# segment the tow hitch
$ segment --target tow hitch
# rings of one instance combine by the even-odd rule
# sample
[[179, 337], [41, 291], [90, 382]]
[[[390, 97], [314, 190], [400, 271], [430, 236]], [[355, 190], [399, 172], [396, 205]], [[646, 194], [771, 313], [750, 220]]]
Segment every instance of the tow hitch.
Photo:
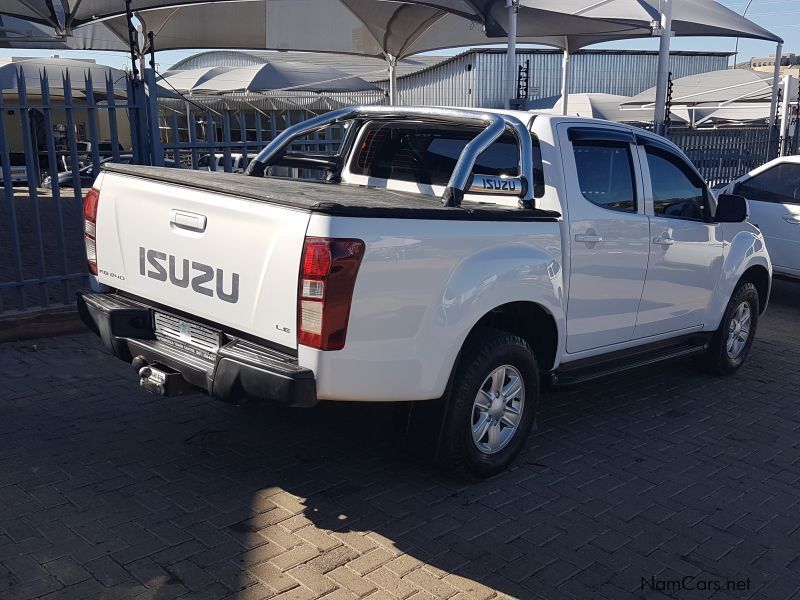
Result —
[[156, 362], [150, 363], [142, 356], [137, 356], [132, 360], [132, 365], [139, 375], [141, 387], [151, 393], [157, 394], [169, 397], [182, 395], [187, 393], [191, 393], [197, 390], [192, 386], [182, 377], [181, 373], [169, 367]]

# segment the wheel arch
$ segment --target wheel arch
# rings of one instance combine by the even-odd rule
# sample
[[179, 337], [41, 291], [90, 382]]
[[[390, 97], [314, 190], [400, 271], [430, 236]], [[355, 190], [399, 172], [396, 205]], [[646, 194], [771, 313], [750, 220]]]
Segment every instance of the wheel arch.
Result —
[[763, 314], [766, 309], [769, 297], [771, 284], [770, 275], [768, 271], [764, 266], [756, 264], [749, 267], [742, 275], [739, 279], [734, 289], [738, 288], [742, 282], [748, 282], [752, 283], [758, 292], [759, 300], [759, 314]]
[[555, 363], [558, 347], [558, 330], [555, 318], [546, 308], [534, 302], [526, 301], [515, 301], [500, 305], [485, 314], [474, 324], [466, 338], [462, 348], [472, 343], [482, 328], [492, 328], [518, 335], [524, 339], [533, 349], [541, 373], [551, 370]]

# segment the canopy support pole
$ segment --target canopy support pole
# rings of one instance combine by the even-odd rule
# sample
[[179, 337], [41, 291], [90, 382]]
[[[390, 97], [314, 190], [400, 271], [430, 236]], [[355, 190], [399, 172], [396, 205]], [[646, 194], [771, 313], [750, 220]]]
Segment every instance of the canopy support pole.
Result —
[[770, 109], [769, 126], [769, 133], [767, 151], [767, 160], [772, 160], [772, 146], [776, 121], [780, 80], [780, 71], [783, 43], [778, 43], [776, 47], [774, 71], [773, 73], [772, 94]]
[[790, 100], [789, 96], [790, 90], [790, 78], [787, 74], [782, 81], [783, 91], [781, 105], [780, 134], [780, 141], [779, 156], [783, 156], [787, 154], [787, 146], [790, 115]]
[[517, 98], [516, 57], [517, 25], [517, 20], [519, 9], [519, 0], [506, 0], [506, 6], [508, 9], [508, 41], [506, 63], [506, 91], [505, 108], [509, 109], [513, 100]]
[[561, 89], [562, 115], [568, 115], [569, 86], [570, 70], [570, 52], [567, 39], [565, 36], [565, 46], [562, 59], [562, 76]]
[[662, 10], [660, 24], [660, 38], [657, 73], [655, 106], [654, 125], [654, 131], [660, 135], [665, 135], [666, 107], [666, 102], [669, 73], [669, 56], [671, 36], [672, 14], [672, 0], [661, 0]]
[[126, 15], [128, 30], [128, 37], [132, 67], [132, 79], [135, 84], [139, 77], [139, 70], [137, 66], [138, 52], [137, 53], [138, 46], [136, 38], [137, 32], [133, 24], [133, 14], [131, 6], [131, 0], [125, 0]]
[[392, 55], [387, 55], [388, 65], [389, 93], [389, 104], [393, 106], [398, 104], [397, 76], [396, 72], [397, 58]]

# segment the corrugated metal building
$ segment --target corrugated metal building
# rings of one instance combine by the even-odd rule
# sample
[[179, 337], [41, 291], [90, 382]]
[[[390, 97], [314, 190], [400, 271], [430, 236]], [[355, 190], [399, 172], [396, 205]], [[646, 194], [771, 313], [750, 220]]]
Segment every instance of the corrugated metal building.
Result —
[[[403, 104], [482, 107], [501, 107], [504, 103], [505, 50], [481, 48], [469, 50], [452, 57], [420, 56], [401, 61], [398, 67], [399, 101]], [[632, 96], [655, 85], [657, 52], [624, 50], [583, 50], [573, 54], [571, 61], [570, 91], [574, 93], [591, 92]], [[328, 65], [386, 87], [386, 65], [381, 59], [316, 53], [255, 51], [206, 51], [178, 62], [173, 68], [194, 68], [210, 66], [243, 66], [273, 61], [294, 61]], [[559, 50], [519, 48], [517, 55], [518, 66], [529, 65], [529, 99], [560, 95], [562, 54]], [[728, 68], [730, 53], [712, 52], [672, 52], [670, 68], [674, 78]], [[374, 93], [362, 102], [374, 103]], [[358, 94], [347, 94], [351, 98], [360, 102]]]
[[[399, 80], [399, 97], [402, 104], [453, 105], [477, 107], [502, 107], [504, 103], [505, 52], [500, 49], [474, 49], [443, 61], [436, 65], [406, 76]], [[632, 96], [656, 85], [657, 52], [613, 50], [587, 50], [574, 53], [571, 58], [569, 89], [571, 93], [593, 92]], [[554, 50], [524, 49], [517, 52], [517, 66], [529, 66], [528, 99], [560, 96], [561, 81], [562, 53]], [[701, 53], [673, 52], [670, 68], [674, 78], [728, 68], [729, 53]]]

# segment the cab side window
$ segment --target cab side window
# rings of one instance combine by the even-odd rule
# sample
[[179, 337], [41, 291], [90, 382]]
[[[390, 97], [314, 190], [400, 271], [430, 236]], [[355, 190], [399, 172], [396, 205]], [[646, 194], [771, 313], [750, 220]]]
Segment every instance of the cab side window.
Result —
[[735, 193], [745, 196], [749, 199], [777, 203], [784, 203], [800, 205], [800, 164], [784, 163], [775, 166], [744, 181], [736, 186]]
[[586, 200], [600, 207], [610, 210], [637, 213], [637, 201], [632, 158], [629, 144], [623, 142], [591, 140], [593, 141], [573, 141], [573, 148], [581, 193]]
[[681, 158], [670, 152], [649, 146], [645, 148], [649, 168], [652, 187], [655, 215], [672, 218], [703, 221], [709, 213], [706, 186], [702, 181], [685, 163]]

